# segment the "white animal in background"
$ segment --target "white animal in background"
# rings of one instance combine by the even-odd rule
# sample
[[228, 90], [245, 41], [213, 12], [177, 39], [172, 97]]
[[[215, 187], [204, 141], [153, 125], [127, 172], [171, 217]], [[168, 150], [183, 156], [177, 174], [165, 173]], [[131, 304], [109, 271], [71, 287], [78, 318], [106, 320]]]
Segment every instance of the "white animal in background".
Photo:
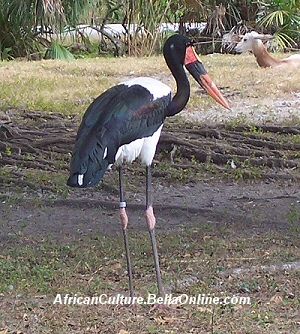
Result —
[[276, 59], [272, 57], [263, 43], [265, 41], [273, 39], [273, 35], [268, 35], [260, 34], [254, 31], [251, 32], [244, 35], [242, 40], [239, 42], [235, 48], [235, 51], [239, 53], [244, 53], [249, 51], [253, 52], [254, 55], [259, 66], [264, 68], [268, 67], [291, 66], [300, 66], [300, 54], [296, 54], [284, 59]]

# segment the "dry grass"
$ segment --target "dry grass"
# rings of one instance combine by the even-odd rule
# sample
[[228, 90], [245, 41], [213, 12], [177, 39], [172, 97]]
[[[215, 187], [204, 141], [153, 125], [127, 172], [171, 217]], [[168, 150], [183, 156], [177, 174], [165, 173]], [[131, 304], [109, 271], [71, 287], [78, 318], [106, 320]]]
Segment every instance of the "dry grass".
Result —
[[[250, 305], [173, 305], [173, 310], [159, 310], [151, 312], [151, 305], [138, 305], [134, 307], [115, 305], [52, 305], [58, 292], [63, 297], [68, 293], [72, 296], [99, 296], [103, 294], [113, 296], [127, 288], [126, 266], [123, 258], [122, 239], [120, 235], [112, 237], [96, 235], [91, 238], [76, 238], [63, 244], [50, 237], [39, 240], [23, 238], [20, 226], [19, 245], [7, 247], [1, 255], [2, 268], [0, 272], [2, 277], [0, 300], [2, 310], [7, 310], [0, 315], [0, 333], [8, 333], [163, 333], [298, 333], [299, 323], [299, 271], [279, 269], [275, 271], [271, 269], [259, 270], [261, 265], [273, 265], [275, 257], [278, 264], [296, 260], [300, 255], [297, 245], [297, 236], [292, 228], [286, 230], [283, 238], [278, 232], [270, 231], [252, 234], [247, 237], [232, 233], [232, 226], [228, 225], [220, 226], [219, 231], [208, 223], [200, 224], [190, 228], [185, 228], [174, 233], [168, 232], [158, 235], [162, 271], [167, 290], [175, 296], [186, 294], [190, 296], [202, 295], [223, 298], [228, 296], [249, 297], [251, 301]], [[156, 293], [150, 246], [147, 233], [132, 233], [130, 238], [134, 259], [134, 282], [137, 295], [147, 298], [148, 293]], [[239, 274], [225, 274], [235, 268], [245, 269]]]
[[152, 75], [157, 68], [159, 72], [164, 65], [162, 59], [154, 58], [150, 62], [145, 59], [138, 59], [136, 60], [128, 58], [120, 59], [108, 58], [110, 59], [101, 58], [97, 59], [70, 61], [50, 61], [32, 62], [12, 62], [0, 64], [0, 74], [3, 79], [1, 83], [1, 97], [3, 105], [16, 106], [20, 106], [26, 109], [37, 110], [54, 110], [68, 114], [73, 113], [83, 113], [92, 100], [105, 90], [128, 77], [133, 75]]
[[[287, 219], [289, 223], [280, 230], [273, 229], [271, 221], [268, 229], [263, 225], [259, 232], [242, 221], [223, 224], [204, 220], [200, 214], [195, 218], [200, 222], [192, 227], [157, 234], [164, 283], [175, 294], [209, 294], [222, 297], [235, 295], [251, 297], [251, 305], [219, 305], [215, 306], [183, 305], [172, 311], [160, 310], [149, 312], [150, 307], [142, 305], [136, 308], [113, 306], [52, 305], [57, 292], [89, 296], [105, 293], [112, 295], [127, 288], [127, 277], [121, 236], [108, 237], [101, 234], [90, 237], [68, 235], [67, 240], [59, 241], [48, 234], [42, 238], [24, 233], [28, 219], [38, 230], [38, 225], [20, 213], [20, 219], [11, 223], [16, 228], [0, 242], [2, 249], [0, 257], [0, 334], [25, 333], [109, 333], [117, 334], [146, 333], [299, 333], [300, 285], [299, 270], [259, 270], [260, 266], [299, 261], [299, 213], [296, 206]], [[92, 100], [107, 88], [131, 76], [153, 76], [174, 87], [174, 81], [161, 57], [139, 58], [78, 60], [70, 62], [56, 61], [0, 63], [0, 110], [11, 105], [34, 110], [58, 111], [67, 114], [83, 113]], [[226, 55], [202, 56], [201, 58], [210, 75], [228, 98], [232, 106], [232, 111], [225, 111], [200, 92], [199, 88], [193, 83], [190, 103], [182, 115], [188, 119], [193, 118], [203, 122], [279, 122], [292, 123], [300, 119], [299, 95], [300, 91], [299, 72], [294, 70], [259, 69], [252, 55], [232, 56]], [[145, 233], [133, 231], [130, 235], [134, 262], [135, 290], [143, 296], [156, 291], [151, 252], [148, 237]], [[42, 208], [45, 219], [50, 219], [53, 207]], [[241, 275], [223, 273], [235, 268], [244, 269]], [[6, 208], [18, 207], [19, 203], [12, 200], [6, 203]], [[253, 215], [263, 214], [259, 208], [254, 208]], [[41, 198], [37, 197], [33, 202], [39, 207]], [[21, 195], [27, 198], [28, 191]]]
[[[0, 97], [3, 106], [20, 106], [26, 109], [53, 111], [59, 111], [67, 114], [76, 113], [83, 113], [94, 98], [111, 86], [130, 77], [137, 76], [150, 76], [158, 79], [175, 88], [174, 81], [164, 62], [163, 57], [153, 57], [149, 58], [112, 58], [84, 59], [73, 61], [9, 62], [0, 62], [0, 75], [2, 79], [0, 86]], [[254, 118], [262, 122], [284, 120], [286, 115], [287, 120], [293, 121], [286, 108], [281, 108], [281, 102], [293, 103], [299, 99], [300, 85], [298, 73], [295, 69], [262, 69], [258, 67], [252, 55], [243, 55], [237, 56], [216, 54], [212, 56], [202, 56], [201, 58], [207, 70], [215, 82], [229, 99], [232, 109], [229, 113], [215, 103], [211, 98], [206, 96], [195, 82], [191, 80], [192, 92], [190, 101], [186, 109], [182, 114], [188, 118], [192, 117], [202, 122], [219, 122], [233, 120], [238, 118], [250, 120]], [[293, 113], [293, 117], [299, 117], [299, 103], [289, 108]], [[284, 111], [284, 117], [275, 114]], [[259, 118], [258, 113], [264, 115]]]

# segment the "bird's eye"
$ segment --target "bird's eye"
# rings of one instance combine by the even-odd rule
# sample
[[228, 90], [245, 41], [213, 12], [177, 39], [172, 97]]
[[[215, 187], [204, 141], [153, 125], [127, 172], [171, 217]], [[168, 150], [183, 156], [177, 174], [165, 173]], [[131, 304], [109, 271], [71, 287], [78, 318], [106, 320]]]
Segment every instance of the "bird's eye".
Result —
[[243, 41], [245, 42], [249, 39], [246, 38], [244, 38]]

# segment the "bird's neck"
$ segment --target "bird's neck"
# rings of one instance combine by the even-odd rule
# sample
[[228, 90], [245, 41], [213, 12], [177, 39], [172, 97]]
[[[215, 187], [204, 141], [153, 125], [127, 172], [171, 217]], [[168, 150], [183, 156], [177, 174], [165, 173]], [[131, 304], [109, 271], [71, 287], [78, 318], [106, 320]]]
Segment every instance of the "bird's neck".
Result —
[[190, 95], [190, 85], [183, 67], [181, 64], [177, 64], [171, 67], [170, 68], [170, 69], [175, 79], [176, 83], [177, 90], [175, 95], [169, 105], [167, 112], [167, 116], [173, 116], [181, 111], [186, 105], [189, 99]]

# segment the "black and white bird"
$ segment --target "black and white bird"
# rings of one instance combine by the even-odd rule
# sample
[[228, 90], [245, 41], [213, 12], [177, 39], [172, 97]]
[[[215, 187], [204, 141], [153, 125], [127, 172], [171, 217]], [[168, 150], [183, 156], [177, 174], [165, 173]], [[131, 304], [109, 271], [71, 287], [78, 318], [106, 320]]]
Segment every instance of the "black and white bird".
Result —
[[126, 203], [124, 197], [122, 167], [124, 161], [131, 162], [138, 157], [146, 167], [146, 219], [151, 238], [159, 295], [163, 296], [163, 291], [155, 235], [155, 217], [153, 213], [151, 190], [151, 175], [150, 168], [163, 125], [166, 117], [173, 116], [180, 112], [187, 104], [190, 94], [190, 87], [184, 66], [197, 82], [218, 102], [224, 107], [229, 109], [229, 105], [209, 76], [196, 54], [190, 40], [182, 35], [173, 35], [166, 41], [163, 51], [165, 60], [175, 79], [178, 90], [172, 99], [170, 87], [152, 78], [144, 77], [135, 78], [119, 84], [109, 89], [96, 98], [88, 108], [80, 125], [72, 155], [69, 178], [67, 184], [72, 187], [89, 187], [97, 185], [110, 165], [114, 164], [118, 165], [120, 186], [120, 216], [124, 238], [128, 270], [130, 295], [133, 296], [132, 274], [129, 251], [127, 231], [128, 218], [126, 212]]

